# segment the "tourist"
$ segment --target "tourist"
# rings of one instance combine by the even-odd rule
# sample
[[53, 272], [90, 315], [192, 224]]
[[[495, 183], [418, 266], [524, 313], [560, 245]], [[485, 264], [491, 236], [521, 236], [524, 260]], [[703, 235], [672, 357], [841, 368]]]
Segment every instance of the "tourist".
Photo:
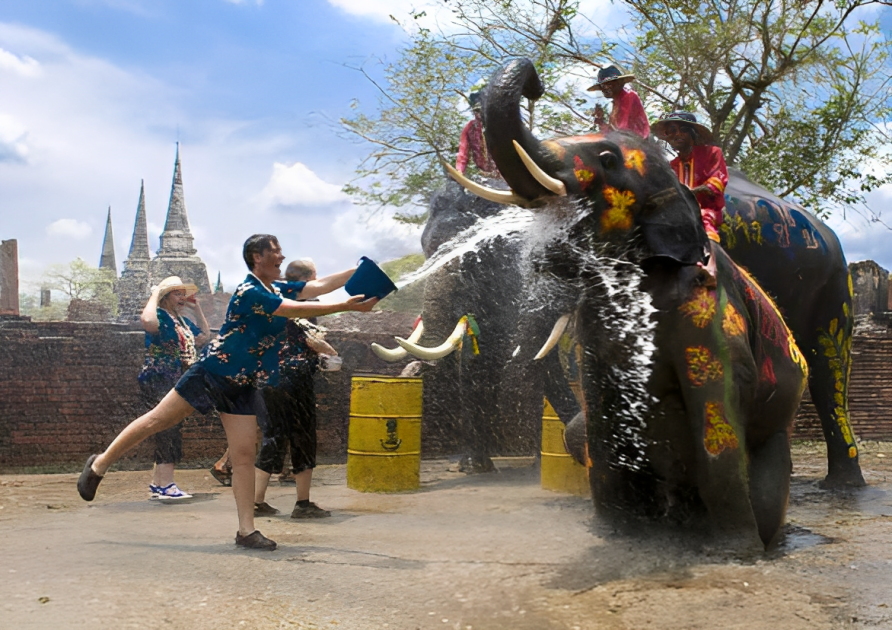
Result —
[[[259, 391], [278, 370], [279, 338], [288, 318], [317, 316], [344, 311], [368, 312], [378, 300], [354, 296], [343, 302], [330, 304], [299, 302], [284, 298], [274, 283], [280, 276], [280, 265], [284, 259], [277, 238], [271, 235], [253, 235], [243, 245], [243, 258], [250, 271], [244, 282], [237, 287], [231, 299], [223, 326], [202, 357], [192, 365], [155, 408], [132, 422], [120, 432], [104, 452], [89, 457], [77, 483], [79, 494], [85, 501], [91, 501], [108, 469], [129, 450], [151, 435], [174, 425], [195, 411], [206, 414], [215, 409], [220, 413], [232, 460], [232, 486], [237, 508], [239, 525], [235, 541], [241, 547], [274, 550], [277, 544], [254, 529], [254, 467], [256, 426], [255, 407]], [[342, 287], [355, 270], [351, 269], [306, 284], [302, 292], [303, 297], [316, 297]]]
[[[151, 295], [140, 317], [140, 321], [145, 333], [146, 359], [138, 378], [139, 384], [147, 409], [153, 408], [176, 383], [183, 374], [197, 359], [196, 346], [204, 345], [209, 340], [209, 327], [200, 305], [194, 297], [198, 290], [197, 285], [184, 283], [178, 276], [169, 276], [152, 288]], [[154, 468], [152, 481], [149, 486], [152, 498], [162, 500], [180, 500], [192, 497], [179, 489], [174, 480], [174, 467], [182, 458], [181, 422], [155, 434]], [[182, 313], [187, 308], [192, 311], [193, 319], [186, 318]]]
[[[677, 154], [670, 164], [681, 182], [693, 192], [701, 208], [701, 216], [704, 227], [710, 240], [716, 243], [721, 242], [718, 230], [723, 221], [723, 210], [725, 206], [724, 191], [728, 181], [728, 172], [722, 150], [715, 143], [711, 131], [703, 125], [698, 123], [695, 114], [683, 111], [675, 111], [661, 117], [652, 127], [655, 136], [667, 142]], [[706, 267], [711, 276], [715, 279], [715, 263], [713, 255]]]
[[647, 139], [650, 133], [649, 122], [638, 94], [630, 88], [627, 84], [635, 79], [634, 75], [625, 75], [614, 65], [609, 65], [599, 70], [595, 84], [588, 89], [588, 91], [600, 90], [605, 97], [612, 100], [612, 108], [609, 118], [605, 118], [605, 113], [602, 105], [597, 105], [595, 109], [595, 125], [602, 133], [611, 130], [627, 130]]
[[[292, 470], [296, 488], [296, 503], [291, 514], [292, 519], [318, 518], [330, 516], [330, 512], [309, 501], [313, 470], [316, 464], [316, 406], [313, 377], [319, 365], [320, 356], [334, 356], [338, 353], [322, 339], [317, 328], [307, 320], [288, 320], [286, 327], [286, 339], [280, 355], [279, 380], [275, 387], [267, 387], [262, 391], [267, 414], [257, 417], [263, 431], [263, 442], [255, 464], [255, 516], [277, 514], [279, 510], [265, 502], [265, 495], [272, 472], [281, 471], [284, 464], [286, 447], [290, 444]], [[289, 263], [285, 277], [287, 284], [279, 285], [283, 292], [296, 290], [295, 298], [300, 297], [304, 282], [316, 279], [315, 265], [309, 259]]]

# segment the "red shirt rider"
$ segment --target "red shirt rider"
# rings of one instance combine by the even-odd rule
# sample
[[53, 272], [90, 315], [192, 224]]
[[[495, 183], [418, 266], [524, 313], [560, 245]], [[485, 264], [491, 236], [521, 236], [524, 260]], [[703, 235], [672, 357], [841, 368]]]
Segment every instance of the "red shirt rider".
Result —
[[482, 106], [480, 92], [474, 92], [468, 97], [474, 114], [474, 119], [468, 122], [461, 133], [460, 142], [455, 168], [461, 173], [465, 173], [470, 155], [478, 169], [487, 177], [498, 177], [497, 167], [486, 147], [483, 130], [482, 114], [481, 110]]
[[599, 104], [596, 108], [595, 122], [601, 132], [613, 129], [625, 129], [633, 132], [645, 139], [649, 137], [650, 129], [649, 123], [641, 101], [637, 93], [625, 84], [635, 79], [633, 75], [622, 75], [621, 71], [614, 65], [610, 65], [599, 70], [596, 83], [587, 91], [601, 90], [604, 96], [612, 99], [613, 104], [609, 119], [605, 121], [603, 109]]
[[652, 127], [654, 135], [668, 143], [679, 154], [669, 163], [682, 183], [692, 190], [700, 206], [703, 223], [710, 239], [716, 242], [720, 242], [718, 227], [722, 224], [723, 210], [725, 206], [724, 192], [728, 182], [728, 173], [722, 150], [715, 144], [710, 130], [697, 122], [693, 114], [681, 111], [677, 111], [662, 117]]

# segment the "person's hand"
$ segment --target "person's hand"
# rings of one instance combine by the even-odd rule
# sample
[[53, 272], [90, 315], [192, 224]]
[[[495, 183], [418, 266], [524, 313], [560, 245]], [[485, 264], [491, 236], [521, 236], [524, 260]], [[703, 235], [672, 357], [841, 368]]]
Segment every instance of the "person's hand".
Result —
[[704, 185], [700, 185], [691, 189], [691, 190], [695, 195], [700, 194], [705, 194], [709, 196], [714, 196], [714, 191], [708, 186]]
[[186, 303], [187, 303], [193, 306], [196, 306], [197, 304], [196, 294], [192, 294], [185, 299]]
[[606, 123], [605, 116], [605, 111], [602, 105], [599, 104], [594, 107], [594, 123], [599, 125], [603, 125]]
[[150, 294], [152, 295], [156, 295], [157, 294], [159, 290], [159, 286], [155, 285], [153, 285], [150, 290]]
[[346, 310], [362, 312], [369, 312], [379, 300], [378, 298], [372, 298], [366, 299], [364, 295], [357, 295], [350, 298], [345, 302]]

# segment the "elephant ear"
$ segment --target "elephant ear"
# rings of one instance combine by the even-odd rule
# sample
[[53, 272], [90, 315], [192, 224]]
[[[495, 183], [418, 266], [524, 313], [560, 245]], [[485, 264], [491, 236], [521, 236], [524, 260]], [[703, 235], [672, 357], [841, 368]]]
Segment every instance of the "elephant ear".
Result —
[[637, 218], [646, 244], [653, 253], [653, 257], [668, 258], [684, 265], [692, 265], [703, 261], [708, 243], [708, 237], [702, 223], [699, 204], [691, 191], [685, 187], [678, 184], [653, 195], [647, 200]]

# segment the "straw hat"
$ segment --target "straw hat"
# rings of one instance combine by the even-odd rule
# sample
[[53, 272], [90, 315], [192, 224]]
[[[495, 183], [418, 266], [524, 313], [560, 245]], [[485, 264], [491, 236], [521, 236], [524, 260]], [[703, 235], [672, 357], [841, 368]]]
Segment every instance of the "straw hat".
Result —
[[186, 298], [198, 292], [198, 288], [195, 284], [185, 283], [177, 276], [171, 276], [162, 280], [158, 285], [158, 297], [159, 301], [172, 291], [177, 290], [184, 290], [186, 293]]
[[593, 86], [589, 87], [587, 91], [601, 90], [603, 85], [607, 83], [618, 82], [622, 85], [635, 79], [634, 75], [629, 74], [625, 74], [615, 65], [609, 65], [602, 68], [598, 71], [596, 82]]
[[697, 122], [696, 116], [690, 112], [680, 111], [675, 111], [670, 113], [662, 115], [658, 121], [651, 124], [651, 131], [653, 135], [662, 140], [665, 140], [665, 133], [664, 129], [667, 123], [673, 122], [686, 125], [696, 130], [695, 145], [713, 145], [717, 144], [710, 129], [703, 125]]

